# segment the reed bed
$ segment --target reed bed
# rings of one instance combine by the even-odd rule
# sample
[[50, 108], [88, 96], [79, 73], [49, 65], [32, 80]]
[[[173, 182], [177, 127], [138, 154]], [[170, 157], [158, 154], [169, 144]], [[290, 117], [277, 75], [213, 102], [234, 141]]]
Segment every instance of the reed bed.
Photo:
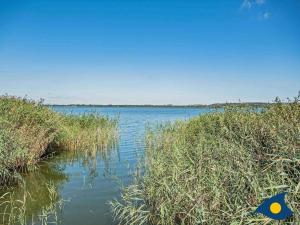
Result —
[[[175, 123], [148, 130], [146, 139], [147, 147], [144, 165], [144, 175], [136, 178], [134, 183], [124, 189], [120, 200], [111, 202], [112, 209], [115, 217], [121, 224], [159, 224], [163, 225], [182, 224], [208, 224], [300, 224], [300, 107], [299, 97], [292, 101], [284, 103], [277, 99], [276, 103], [261, 109], [235, 106], [226, 108], [221, 112], [214, 112], [199, 116], [187, 121], [179, 121]], [[266, 198], [283, 191], [287, 191], [287, 204], [294, 212], [294, 216], [285, 221], [275, 222], [264, 217], [252, 213], [261, 202]]]
[[57, 149], [76, 150], [92, 152], [99, 150], [104, 150], [109, 148], [116, 143], [118, 137], [118, 133], [117, 129], [118, 121], [117, 119], [110, 119], [101, 115], [96, 113], [91, 114], [75, 115], [60, 115], [62, 120], [62, 126], [61, 133], [55, 141], [54, 149]]
[[106, 149], [117, 138], [117, 119], [110, 119], [97, 114], [88, 114], [77, 116], [60, 114], [43, 105], [42, 102], [38, 102], [27, 99], [8, 96], [0, 96], [0, 187], [19, 181], [20, 176], [20, 172], [34, 168], [37, 162], [51, 153], [55, 153], [65, 150], [81, 150], [94, 152], [99, 149]]

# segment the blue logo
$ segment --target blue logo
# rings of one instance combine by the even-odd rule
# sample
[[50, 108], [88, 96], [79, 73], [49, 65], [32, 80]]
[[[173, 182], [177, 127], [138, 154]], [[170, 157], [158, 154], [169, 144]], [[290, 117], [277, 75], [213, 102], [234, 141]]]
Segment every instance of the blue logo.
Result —
[[283, 220], [291, 216], [292, 216], [293, 212], [288, 207], [286, 204], [284, 199], [286, 194], [288, 193], [284, 192], [283, 192], [263, 201], [258, 207], [255, 212], [256, 213], [260, 213], [272, 219], [277, 220]]

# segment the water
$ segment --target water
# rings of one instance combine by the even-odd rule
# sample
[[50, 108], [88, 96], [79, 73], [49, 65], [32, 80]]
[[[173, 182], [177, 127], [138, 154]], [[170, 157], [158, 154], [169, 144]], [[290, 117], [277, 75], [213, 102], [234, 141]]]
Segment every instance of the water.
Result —
[[[99, 153], [93, 156], [89, 156], [78, 153], [65, 153], [55, 157], [41, 164], [40, 168], [36, 171], [28, 174], [25, 178], [27, 190], [33, 199], [30, 203], [28, 213], [39, 214], [41, 210], [55, 202], [60, 198], [66, 200], [62, 209], [58, 216], [58, 220], [65, 225], [105, 225], [114, 224], [108, 202], [119, 197], [120, 193], [119, 183], [128, 185], [132, 179], [130, 175], [136, 164], [139, 158], [144, 153], [144, 145], [143, 141], [146, 124], [153, 125], [179, 119], [184, 120], [202, 113], [206, 113], [210, 109], [204, 109], [177, 107], [161, 108], [163, 107], [85, 107], [63, 106], [57, 106], [52, 109], [59, 112], [78, 114], [93, 112], [97, 112], [110, 117], [119, 117], [119, 130], [120, 138], [116, 148], [112, 149], [106, 153]], [[49, 198], [49, 182], [58, 196]]]

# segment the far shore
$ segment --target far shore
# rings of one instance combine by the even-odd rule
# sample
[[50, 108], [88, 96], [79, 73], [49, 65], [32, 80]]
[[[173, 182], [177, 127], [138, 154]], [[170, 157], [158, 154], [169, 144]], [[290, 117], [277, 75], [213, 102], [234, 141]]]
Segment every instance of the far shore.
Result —
[[275, 104], [276, 103], [258, 102], [241, 102], [237, 103], [223, 103], [203, 104], [181, 105], [166, 104], [162, 105], [154, 105], [150, 104], [134, 105], [126, 104], [122, 105], [106, 104], [43, 104], [46, 106], [60, 106], [79, 107], [159, 107], [168, 108], [172, 107], [185, 108], [185, 107], [192, 108], [221, 108], [227, 106], [241, 106], [245, 105], [253, 107], [263, 107], [269, 105]]

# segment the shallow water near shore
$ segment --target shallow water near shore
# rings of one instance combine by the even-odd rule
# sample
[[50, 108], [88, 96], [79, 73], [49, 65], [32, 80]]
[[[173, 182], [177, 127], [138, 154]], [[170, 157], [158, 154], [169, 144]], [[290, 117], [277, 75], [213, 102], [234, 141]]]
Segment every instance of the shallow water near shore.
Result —
[[[209, 112], [211, 109], [206, 109], [182, 107], [110, 107], [56, 106], [52, 108], [56, 111], [64, 113], [82, 114], [92, 112], [97, 112], [112, 118], [119, 117], [119, 140], [115, 146], [105, 151], [99, 151], [95, 154], [86, 154], [82, 152], [66, 152], [41, 163], [38, 169], [24, 176], [26, 190], [30, 195], [30, 200], [26, 211], [28, 215], [40, 215], [42, 209], [57, 201], [62, 198], [64, 202], [54, 217], [50, 221], [54, 219], [58, 224], [73, 225], [101, 225], [116, 224], [113, 220], [108, 202], [120, 196], [120, 184], [127, 185], [131, 182], [132, 174], [140, 157], [144, 152], [144, 132], [147, 125], [154, 126], [161, 123], [172, 121], [179, 119], [187, 119], [196, 115]], [[22, 190], [15, 189], [15, 198], [22, 196]], [[49, 192], [55, 192], [54, 197], [49, 198]]]

